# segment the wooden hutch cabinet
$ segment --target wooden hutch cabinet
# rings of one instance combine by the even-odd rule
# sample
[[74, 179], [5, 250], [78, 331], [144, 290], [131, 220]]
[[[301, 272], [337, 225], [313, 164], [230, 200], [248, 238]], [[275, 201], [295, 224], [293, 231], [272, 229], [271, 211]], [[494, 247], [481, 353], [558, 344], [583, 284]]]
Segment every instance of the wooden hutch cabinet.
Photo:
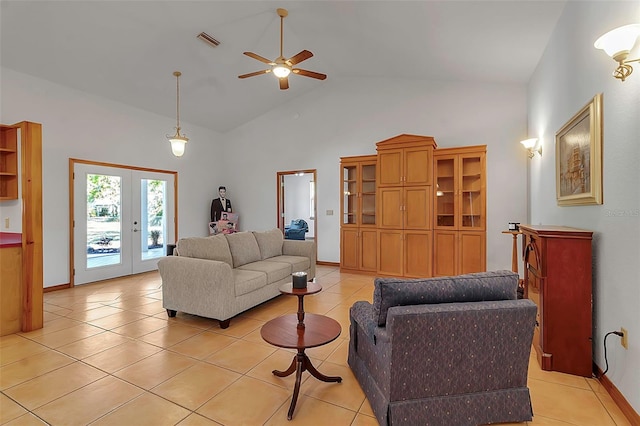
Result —
[[378, 243], [377, 274], [412, 277], [429, 277], [432, 273], [431, 261], [432, 255], [432, 205], [433, 193], [432, 182], [433, 154], [436, 144], [432, 137], [403, 134], [377, 143], [378, 161], [377, 211], [378, 215]]
[[366, 156], [348, 157], [341, 157], [341, 244], [340, 263], [343, 270], [376, 272], [377, 268], [377, 242], [376, 219], [376, 174], [377, 158], [375, 154]]
[[525, 296], [536, 303], [538, 310], [533, 342], [537, 357], [542, 369], [556, 371], [588, 377], [592, 374], [592, 231], [559, 226], [546, 226], [520, 225], [524, 238], [523, 251]]
[[376, 143], [377, 155], [341, 158], [341, 233], [340, 258], [342, 270], [374, 272], [382, 276], [412, 277], [416, 278], [478, 272], [486, 270], [486, 145], [455, 148], [437, 149], [434, 137], [404, 134]]
[[438, 149], [434, 154], [434, 174], [435, 190], [434, 202], [435, 206], [434, 219], [434, 255], [433, 276], [446, 276], [485, 271], [486, 265], [486, 145], [465, 147]]

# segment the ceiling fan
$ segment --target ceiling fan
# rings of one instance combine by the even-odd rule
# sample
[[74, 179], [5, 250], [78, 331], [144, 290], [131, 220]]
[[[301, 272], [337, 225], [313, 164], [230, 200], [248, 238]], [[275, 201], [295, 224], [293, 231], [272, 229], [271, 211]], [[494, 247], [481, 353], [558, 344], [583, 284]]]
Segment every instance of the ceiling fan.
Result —
[[277, 13], [280, 17], [281, 22], [280, 29], [280, 56], [273, 61], [265, 58], [252, 52], [242, 52], [246, 55], [271, 66], [271, 68], [238, 76], [242, 79], [263, 74], [272, 73], [279, 79], [280, 90], [284, 90], [289, 88], [288, 77], [291, 73], [298, 74], [303, 76], [322, 80], [326, 79], [327, 75], [320, 73], [297, 68], [293, 68], [293, 66], [303, 61], [312, 57], [313, 53], [307, 50], [303, 50], [297, 54], [288, 59], [283, 56], [283, 20], [288, 15], [288, 11], [282, 8], [278, 8]]

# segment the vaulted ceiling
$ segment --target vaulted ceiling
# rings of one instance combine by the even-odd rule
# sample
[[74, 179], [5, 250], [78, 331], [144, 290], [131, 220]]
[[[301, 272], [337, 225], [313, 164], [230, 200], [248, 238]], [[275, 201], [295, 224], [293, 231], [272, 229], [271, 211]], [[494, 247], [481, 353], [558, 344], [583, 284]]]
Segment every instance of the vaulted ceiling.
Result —
[[[180, 70], [181, 120], [221, 132], [226, 132], [296, 97], [314, 90], [328, 90], [342, 80], [358, 78], [422, 79], [526, 84], [541, 57], [566, 1], [348, 1], [147, 1], [86, 0], [82, 1], [20, 1], [4, 0], [0, 2], [1, 36], [0, 64], [4, 67], [169, 117], [175, 117], [175, 71]], [[242, 54], [246, 50], [274, 60], [279, 54], [280, 19], [275, 12], [280, 7], [288, 9], [289, 15], [284, 21], [284, 56], [289, 57], [306, 48], [315, 54], [298, 67], [327, 74], [325, 81], [292, 75], [289, 90], [280, 90], [276, 78], [270, 74], [240, 80], [238, 75], [264, 69], [266, 65]], [[214, 48], [195, 37], [203, 31], [221, 42]]]

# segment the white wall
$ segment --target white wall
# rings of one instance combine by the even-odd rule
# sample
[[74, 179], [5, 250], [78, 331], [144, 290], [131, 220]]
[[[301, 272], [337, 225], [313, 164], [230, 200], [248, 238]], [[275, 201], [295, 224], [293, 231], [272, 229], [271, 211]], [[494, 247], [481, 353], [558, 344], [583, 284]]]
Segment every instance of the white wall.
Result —
[[[636, 411], [640, 412], [640, 246], [640, 67], [635, 63], [636, 72], [624, 83], [610, 76], [616, 65], [604, 52], [593, 47], [593, 42], [602, 34], [618, 26], [640, 22], [640, 2], [602, 2], [568, 2], [563, 14], [529, 86], [529, 127], [531, 135], [541, 137], [544, 142], [544, 155], [531, 161], [530, 178], [530, 215], [532, 223], [570, 226], [594, 231], [593, 252], [593, 333], [595, 361], [601, 369], [605, 369], [603, 342], [605, 333], [625, 327], [629, 334], [629, 350], [622, 349], [618, 337], [613, 335], [608, 338], [608, 351], [609, 371], [607, 375]], [[603, 205], [567, 207], [558, 207], [556, 203], [555, 184], [555, 132], [598, 93], [603, 93]]]
[[[234, 199], [243, 213], [243, 225], [251, 223], [256, 230], [274, 227], [277, 214], [275, 177], [277, 170], [317, 169], [317, 207], [318, 257], [320, 261], [339, 262], [339, 189], [339, 157], [344, 156], [376, 154], [375, 143], [402, 133], [434, 136], [440, 147], [486, 144], [488, 181], [487, 269], [511, 269], [511, 236], [502, 234], [509, 221], [526, 223], [526, 154], [518, 142], [526, 137], [526, 87], [504, 84], [469, 84], [456, 82], [398, 81], [394, 79], [359, 79], [337, 80], [330, 77], [318, 89], [264, 115], [227, 134], [226, 141], [230, 154], [247, 173], [235, 173], [234, 185], [239, 195]], [[326, 210], [333, 210], [333, 215], [327, 215]]]
[[[172, 155], [166, 135], [175, 132], [175, 118], [163, 117], [77, 91], [7, 69], [2, 67], [0, 81], [2, 89], [0, 123], [11, 124], [22, 121], [41, 122], [43, 134], [43, 210], [44, 287], [69, 283], [69, 157], [124, 165], [154, 168], [178, 172], [178, 224], [179, 236], [207, 235], [211, 199], [218, 190], [213, 187], [217, 177], [221, 176], [216, 149], [220, 143], [220, 136], [209, 130], [181, 123], [190, 140], [184, 156], [178, 159]], [[10, 206], [6, 214], [12, 214], [12, 225], [21, 223], [20, 211]], [[175, 98], [168, 98], [166, 102], [175, 102]], [[1, 214], [4, 219], [5, 211], [4, 206]], [[20, 224], [15, 231], [20, 232]]]

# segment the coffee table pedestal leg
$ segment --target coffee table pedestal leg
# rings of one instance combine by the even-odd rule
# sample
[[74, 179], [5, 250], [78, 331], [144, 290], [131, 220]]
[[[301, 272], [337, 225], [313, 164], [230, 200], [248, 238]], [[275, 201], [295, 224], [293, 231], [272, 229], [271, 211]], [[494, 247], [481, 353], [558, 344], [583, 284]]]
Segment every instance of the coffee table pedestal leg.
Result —
[[341, 383], [342, 378], [338, 376], [327, 376], [319, 372], [312, 364], [308, 356], [304, 353], [304, 349], [298, 351], [288, 369], [284, 371], [274, 370], [271, 372], [278, 377], [285, 377], [296, 371], [296, 379], [292, 399], [288, 413], [287, 419], [291, 421], [295, 408], [300, 388], [302, 372], [308, 371], [311, 375], [320, 380], [326, 382], [336, 382]]

